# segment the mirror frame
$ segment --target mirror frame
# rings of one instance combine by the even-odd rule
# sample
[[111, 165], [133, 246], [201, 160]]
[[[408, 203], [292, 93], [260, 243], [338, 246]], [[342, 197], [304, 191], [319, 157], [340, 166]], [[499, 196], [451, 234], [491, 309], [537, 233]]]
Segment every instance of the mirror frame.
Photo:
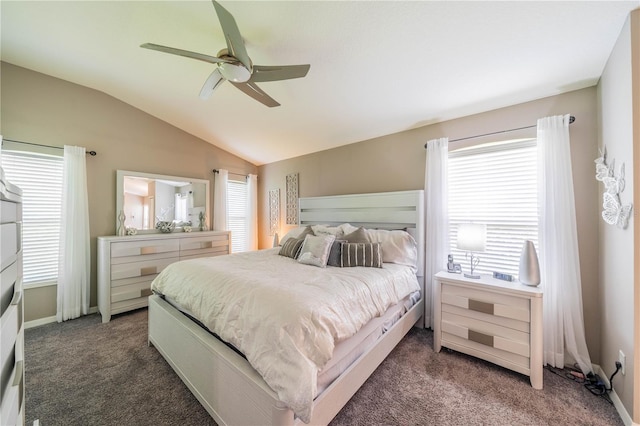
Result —
[[[117, 170], [116, 177], [116, 206], [115, 233], [117, 234], [119, 225], [118, 218], [119, 212], [123, 210], [124, 200], [124, 177], [127, 176], [173, 181], [180, 181], [194, 183], [200, 183], [205, 185], [205, 200], [206, 222], [207, 229], [211, 229], [210, 225], [211, 217], [210, 181], [206, 179], [201, 179], [185, 177], [165, 175], [147, 173], [123, 170]], [[161, 232], [155, 229], [144, 230], [138, 229], [137, 234], [156, 234]], [[176, 226], [174, 232], [182, 232], [182, 227]], [[195, 225], [192, 232], [202, 232]]]

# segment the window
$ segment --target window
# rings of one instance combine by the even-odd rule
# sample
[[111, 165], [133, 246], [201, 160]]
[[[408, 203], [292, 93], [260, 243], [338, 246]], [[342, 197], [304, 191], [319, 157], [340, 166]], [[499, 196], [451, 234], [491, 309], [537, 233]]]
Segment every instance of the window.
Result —
[[449, 233], [452, 253], [456, 263], [461, 263], [464, 269], [468, 270], [469, 264], [464, 252], [456, 249], [457, 228], [460, 223], [472, 222], [486, 224], [487, 232], [486, 251], [478, 254], [481, 260], [475, 271], [490, 274], [494, 271], [518, 275], [520, 254], [524, 240], [532, 240], [537, 247], [538, 229], [537, 184], [537, 156], [535, 139], [530, 139], [489, 144], [450, 152], [448, 165], [449, 169]]
[[59, 241], [62, 198], [63, 172], [63, 157], [15, 151], [2, 151], [2, 167], [8, 180], [22, 189], [23, 193], [23, 281], [26, 286], [30, 285], [55, 283], [58, 277]]
[[227, 206], [228, 228], [231, 232], [232, 242], [232, 252], [240, 252], [248, 250], [248, 243], [247, 239], [248, 235], [247, 228], [247, 224], [248, 220], [247, 213], [248, 194], [246, 181], [237, 181], [229, 179], [227, 186]]

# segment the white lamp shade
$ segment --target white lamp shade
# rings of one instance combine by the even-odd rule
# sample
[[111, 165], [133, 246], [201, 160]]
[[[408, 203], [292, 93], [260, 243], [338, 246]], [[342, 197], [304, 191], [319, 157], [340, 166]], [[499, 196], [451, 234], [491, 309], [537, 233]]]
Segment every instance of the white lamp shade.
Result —
[[461, 250], [473, 252], [481, 252], [485, 250], [486, 240], [486, 225], [482, 224], [468, 223], [458, 225], [457, 242], [457, 248]]

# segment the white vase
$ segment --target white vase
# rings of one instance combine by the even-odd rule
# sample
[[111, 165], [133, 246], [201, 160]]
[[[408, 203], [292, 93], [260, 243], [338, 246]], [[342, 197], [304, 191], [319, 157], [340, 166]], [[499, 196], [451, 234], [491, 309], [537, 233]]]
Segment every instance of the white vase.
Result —
[[540, 272], [538, 259], [534, 244], [529, 240], [525, 240], [523, 246], [520, 258], [519, 273], [519, 281], [525, 285], [536, 286], [540, 284]]

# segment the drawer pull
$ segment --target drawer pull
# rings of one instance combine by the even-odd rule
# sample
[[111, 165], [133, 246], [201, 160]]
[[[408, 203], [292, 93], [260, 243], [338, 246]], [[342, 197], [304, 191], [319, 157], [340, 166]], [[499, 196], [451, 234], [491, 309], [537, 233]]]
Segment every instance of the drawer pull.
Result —
[[202, 242], [200, 245], [202, 249], [211, 248], [213, 247], [213, 245], [212, 241], [208, 241], [206, 242]]
[[152, 275], [157, 273], [157, 266], [154, 266], [150, 267], [145, 267], [140, 269], [140, 272], [141, 276]]
[[150, 288], [146, 288], [141, 290], [141, 297], [144, 297], [152, 295], [152, 290]]
[[488, 335], [478, 332], [469, 329], [468, 334], [468, 340], [482, 344], [486, 346], [493, 347], [494, 345], [494, 336]]
[[150, 246], [152, 247], [144, 247], [140, 248], [140, 253], [141, 255], [154, 254], [156, 253], [156, 247]]
[[494, 314], [494, 304], [475, 300], [469, 298], [468, 303], [468, 309], [471, 310], [492, 315]]
[[12, 299], [10, 303], [10, 305], [17, 305], [21, 302], [22, 296], [22, 292], [15, 292]]

